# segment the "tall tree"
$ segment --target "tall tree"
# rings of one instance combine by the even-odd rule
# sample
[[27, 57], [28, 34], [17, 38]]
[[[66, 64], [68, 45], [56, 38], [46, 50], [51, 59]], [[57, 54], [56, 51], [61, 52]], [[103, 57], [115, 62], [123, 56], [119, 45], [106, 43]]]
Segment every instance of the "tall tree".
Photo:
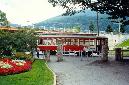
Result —
[[104, 13], [109, 14], [107, 15], [111, 15], [111, 17], [109, 18], [114, 19], [122, 18], [123, 19], [123, 23], [124, 25], [128, 25], [129, 23], [129, 19], [126, 17], [129, 17], [129, 7], [128, 3], [129, 5], [129, 0], [97, 0], [95, 1], [97, 2], [92, 2], [96, 0], [49, 0], [48, 0], [49, 3], [52, 3], [53, 6], [61, 6], [66, 9], [67, 9], [65, 14], [63, 15], [71, 15], [77, 13], [75, 12], [79, 12], [78, 9], [81, 11], [86, 10], [84, 9], [91, 8], [93, 10], [103, 14]]
[[9, 26], [9, 22], [6, 17], [6, 13], [5, 13], [0, 10], [0, 25], [3, 26]]
[[89, 26], [89, 30], [90, 32], [94, 32], [95, 31], [95, 27], [92, 21], [91, 21]]
[[126, 30], [124, 25], [121, 25], [120, 31], [121, 33], [125, 33]]
[[111, 26], [112, 25], [108, 25], [106, 30], [104, 30], [108, 33], [113, 32], [113, 30]]
[[86, 9], [88, 4], [91, 3], [91, 0], [48, 0], [48, 2], [52, 4], [54, 7], [57, 6], [61, 6], [66, 9], [66, 13], [63, 14], [66, 15], [72, 15], [78, 12], [80, 12], [76, 10], [80, 7], [82, 10], [79, 11], [82, 11]]
[[129, 25], [129, 19], [126, 17], [129, 17], [129, 4], [128, 6], [129, 2], [128, 0], [97, 0], [98, 2], [91, 4], [91, 8], [92, 10], [97, 11], [103, 14], [104, 13], [105, 13], [111, 16], [111, 17], [108, 18], [111, 19], [116, 19], [121, 20], [119, 22], [123, 23], [125, 25]]

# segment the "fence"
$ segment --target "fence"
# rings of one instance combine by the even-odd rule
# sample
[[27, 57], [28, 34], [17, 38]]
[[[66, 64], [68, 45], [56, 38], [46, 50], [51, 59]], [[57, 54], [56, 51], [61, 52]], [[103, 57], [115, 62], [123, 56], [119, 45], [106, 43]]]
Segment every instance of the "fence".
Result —
[[[129, 59], [129, 50], [121, 50], [119, 53], [118, 49], [115, 53], [115, 50], [109, 50], [108, 53], [108, 57], [115, 58], [116, 58], [116, 56], [120, 55], [121, 58], [119, 59]], [[116, 54], [116, 52], [117, 52], [117, 53]]]
[[121, 54], [122, 52], [122, 59], [129, 59], [129, 50], [122, 50]]

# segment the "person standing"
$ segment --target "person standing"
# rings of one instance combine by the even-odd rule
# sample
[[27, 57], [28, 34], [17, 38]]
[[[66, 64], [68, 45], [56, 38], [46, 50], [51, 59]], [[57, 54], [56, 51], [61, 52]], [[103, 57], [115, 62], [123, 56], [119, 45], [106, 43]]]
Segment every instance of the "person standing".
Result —
[[48, 63], [50, 60], [50, 50], [45, 50], [44, 55], [45, 55], [45, 59]]
[[37, 49], [37, 56], [39, 59], [39, 53], [40, 49], [38, 47]]
[[47, 50], [47, 61], [50, 62], [50, 50]]

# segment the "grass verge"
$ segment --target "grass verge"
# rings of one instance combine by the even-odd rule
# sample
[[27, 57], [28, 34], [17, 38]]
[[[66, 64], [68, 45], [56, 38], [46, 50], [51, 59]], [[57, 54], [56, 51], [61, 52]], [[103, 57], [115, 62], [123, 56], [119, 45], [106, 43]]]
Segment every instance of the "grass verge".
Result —
[[53, 75], [51, 71], [49, 70], [45, 64], [46, 63], [42, 60], [35, 60], [32, 66], [32, 70], [31, 70], [27, 72], [13, 75], [1, 76], [0, 77], [0, 85], [53, 85]]
[[128, 46], [129, 48], [129, 39], [127, 40], [126, 40], [116, 46], [117, 47], [127, 47]]

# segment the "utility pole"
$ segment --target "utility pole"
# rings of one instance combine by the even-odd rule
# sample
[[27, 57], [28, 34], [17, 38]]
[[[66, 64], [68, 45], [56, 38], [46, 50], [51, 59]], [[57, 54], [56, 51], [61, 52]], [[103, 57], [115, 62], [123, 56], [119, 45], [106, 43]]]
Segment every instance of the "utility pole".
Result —
[[122, 23], [120, 22], [120, 18], [118, 18], [118, 23], [114, 23], [114, 24], [118, 24], [119, 26], [118, 30], [120, 35], [120, 31]]
[[[97, 28], [97, 34], [99, 37], [99, 32], [100, 28], [99, 30], [98, 20], [99, 16], [98, 15], [99, 15], [98, 11], [98, 7], [96, 12], [97, 12], [97, 22], [96, 20]], [[96, 0], [91, 0], [91, 3], [96, 3], [97, 8], [98, 6], [98, 2], [97, 4]]]
[[99, 30], [98, 19], [98, 10], [97, 12], [97, 33], [98, 31], [97, 35], [99, 36]]

